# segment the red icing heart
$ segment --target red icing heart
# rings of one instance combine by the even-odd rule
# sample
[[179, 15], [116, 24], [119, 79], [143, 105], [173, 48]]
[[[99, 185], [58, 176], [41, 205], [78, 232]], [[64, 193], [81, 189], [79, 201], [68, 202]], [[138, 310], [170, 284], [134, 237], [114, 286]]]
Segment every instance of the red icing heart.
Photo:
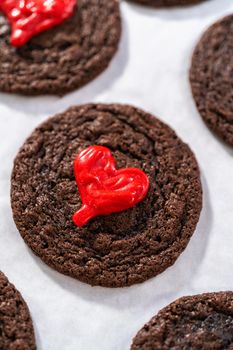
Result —
[[30, 40], [35, 35], [61, 23], [72, 15], [75, 6], [78, 0], [0, 0], [0, 9], [7, 17], [12, 26], [11, 43], [13, 46], [20, 47]]
[[147, 194], [149, 187], [149, 180], [147, 176], [142, 170], [135, 168], [128, 168], [117, 170], [115, 166], [115, 161], [109, 149], [105, 147], [95, 145], [85, 149], [80, 153], [78, 155], [74, 161], [74, 171], [76, 180], [83, 204], [81, 208], [73, 215], [73, 220], [74, 224], [81, 227], [94, 217], [100, 215], [106, 215], [125, 210], [139, 203]]

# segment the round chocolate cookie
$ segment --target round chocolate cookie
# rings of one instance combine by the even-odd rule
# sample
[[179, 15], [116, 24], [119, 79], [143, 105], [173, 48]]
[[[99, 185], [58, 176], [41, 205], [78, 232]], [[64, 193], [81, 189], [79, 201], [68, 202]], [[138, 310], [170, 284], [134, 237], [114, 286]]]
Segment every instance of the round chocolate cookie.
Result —
[[182, 6], [186, 6], [195, 4], [207, 0], [129, 0], [127, 1], [134, 2], [144, 5], [148, 5], [154, 7], [163, 7]]
[[233, 292], [218, 292], [180, 298], [160, 311], [157, 316], [153, 317], [138, 333], [134, 339], [131, 350], [213, 350], [229, 350], [233, 348]]
[[50, 94], [56, 94], [61, 95], [67, 92], [78, 88], [82, 86], [93, 79], [107, 67], [117, 49], [121, 31], [121, 24], [118, 0], [78, 0], [78, 4], [73, 16], [62, 24], [40, 34], [29, 41], [29, 43], [18, 49], [15, 48], [9, 44], [10, 32], [10, 27], [6, 18], [0, 14], [0, 90], [6, 92], [18, 93], [27, 95]]
[[230, 145], [233, 145], [233, 15], [230, 15], [213, 25], [205, 32], [194, 51], [190, 73], [190, 78], [193, 96], [200, 114], [208, 126], [221, 138]]
[[[49, 265], [61, 272], [93, 285], [99, 285], [109, 287], [120, 287], [142, 282], [160, 273], [175, 262], [188, 243], [198, 221], [202, 203], [202, 193], [198, 166], [194, 156], [189, 147], [181, 141], [169, 127], [151, 115], [133, 107], [124, 105], [90, 104], [71, 108], [65, 112], [47, 120], [32, 133], [20, 150], [15, 160], [12, 176], [11, 195], [13, 214], [16, 225], [25, 241], [37, 255]], [[147, 174], [150, 180], [150, 189], [145, 199], [130, 209], [109, 215], [96, 217], [80, 229], [72, 223], [72, 216], [81, 206], [81, 200], [74, 176], [73, 162], [77, 154], [90, 145], [101, 145], [109, 148], [114, 156], [117, 168], [134, 167], [139, 168]]]
[[34, 331], [32, 322], [28, 308], [26, 304], [21, 295], [15, 288], [7, 279], [1, 271], [0, 274], [0, 350], [36, 350]]

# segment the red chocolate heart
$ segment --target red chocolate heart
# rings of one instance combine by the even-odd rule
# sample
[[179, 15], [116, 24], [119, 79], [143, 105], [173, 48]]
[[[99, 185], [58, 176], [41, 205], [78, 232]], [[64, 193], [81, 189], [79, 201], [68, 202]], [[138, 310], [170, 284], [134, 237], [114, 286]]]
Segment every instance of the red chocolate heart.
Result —
[[11, 43], [14, 46], [19, 47], [23, 45], [37, 34], [61, 23], [72, 15], [75, 6], [78, 0], [0, 0], [0, 10], [5, 14], [12, 26]]
[[74, 161], [74, 171], [76, 180], [83, 204], [81, 208], [73, 215], [73, 220], [74, 224], [81, 227], [94, 217], [100, 215], [106, 215], [125, 210], [135, 205], [145, 197], [149, 188], [149, 180], [147, 176], [142, 170], [135, 168], [128, 168], [117, 170], [115, 166], [115, 161], [109, 149], [105, 147], [95, 145], [85, 149], [80, 153], [78, 155]]

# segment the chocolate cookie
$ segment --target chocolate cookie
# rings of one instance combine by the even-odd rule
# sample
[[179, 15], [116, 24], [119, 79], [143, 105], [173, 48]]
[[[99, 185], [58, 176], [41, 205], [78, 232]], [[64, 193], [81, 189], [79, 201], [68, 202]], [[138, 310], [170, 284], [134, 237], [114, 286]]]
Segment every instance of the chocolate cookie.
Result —
[[27, 305], [26, 304], [21, 295], [15, 288], [7, 279], [1, 271], [0, 274], [0, 350], [34, 350], [36, 349], [34, 332], [32, 322]]
[[74, 15], [64, 23], [54, 28], [44, 32], [30, 40], [30, 42], [22, 47], [17, 49], [9, 44], [10, 32], [10, 27], [5, 17], [0, 13], [0, 90], [2, 91], [29, 95], [48, 94], [56, 94], [61, 95], [67, 92], [78, 88], [82, 86], [93, 79], [107, 67], [117, 49], [121, 31], [121, 24], [118, 0], [78, 0], [78, 5]]
[[[47, 120], [32, 133], [20, 150], [15, 160], [12, 176], [11, 198], [14, 220], [24, 240], [41, 259], [56, 270], [90, 284], [111, 287], [127, 286], [144, 281], [160, 273], [175, 262], [188, 243], [198, 221], [201, 208], [202, 194], [198, 165], [189, 147], [181, 141], [169, 127], [151, 115], [133, 107], [124, 105], [90, 104], [71, 108], [65, 112]], [[150, 180], [150, 189], [145, 199], [130, 209], [109, 215], [96, 217], [80, 229], [72, 223], [72, 216], [81, 206], [81, 200], [74, 177], [73, 162], [77, 154], [90, 145], [101, 145], [109, 148], [116, 160], [117, 168], [134, 167], [139, 168], [147, 174]]]
[[210, 129], [211, 129], [228, 144], [233, 145], [233, 15], [230, 15], [213, 25], [205, 32], [194, 51], [190, 73], [190, 78], [193, 96], [200, 114]]
[[129, 0], [127, 1], [136, 2], [143, 5], [147, 5], [155, 7], [163, 7], [182, 6], [186, 6], [195, 4], [207, 0]]
[[229, 350], [233, 348], [233, 292], [218, 292], [180, 298], [160, 311], [157, 316], [153, 317], [138, 333], [134, 339], [130, 350], [222, 350]]

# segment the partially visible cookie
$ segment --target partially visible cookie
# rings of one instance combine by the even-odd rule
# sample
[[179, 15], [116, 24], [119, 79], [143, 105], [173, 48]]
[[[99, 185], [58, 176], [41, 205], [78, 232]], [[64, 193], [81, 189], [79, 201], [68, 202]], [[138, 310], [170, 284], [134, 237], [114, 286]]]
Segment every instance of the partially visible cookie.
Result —
[[76, 9], [74, 15], [63, 23], [38, 35], [33, 38], [25, 45], [17, 49], [10, 45], [10, 26], [6, 18], [0, 12], [0, 90], [5, 92], [18, 93], [28, 95], [51, 94], [62, 95], [72, 90], [77, 89], [92, 80], [104, 70], [106, 69], [118, 47], [121, 31], [121, 25], [119, 5], [119, 0], [78, 0]]
[[206, 31], [197, 45], [193, 55], [190, 73], [190, 79], [193, 96], [200, 114], [210, 129], [214, 131], [217, 135], [230, 145], [233, 146], [233, 14], [226, 17], [214, 24]]
[[[186, 247], [196, 227], [199, 217], [202, 204], [202, 193], [199, 170], [196, 160], [188, 145], [181, 141], [171, 128], [152, 115], [132, 106], [114, 104], [110, 105], [98, 104], [90, 104], [73, 107], [46, 121], [33, 131], [20, 150], [15, 160], [12, 176], [11, 196], [14, 219], [20, 233], [27, 244], [42, 260], [55, 269], [92, 285], [99, 285], [107, 287], [122, 287], [142, 282], [160, 273], [173, 264]], [[139, 168], [147, 174], [150, 182], [149, 192], [141, 202], [129, 209], [103, 216], [98, 216], [82, 227], [75, 226], [72, 220], [73, 215], [83, 205], [74, 176], [74, 160], [81, 151], [92, 145], [108, 147], [116, 161], [116, 169], [129, 168]]]
[[143, 5], [147, 5], [157, 7], [164, 7], [181, 6], [186, 6], [198, 3], [206, 0], [127, 0], [129, 1], [136, 2]]
[[29, 311], [27, 306], [21, 295], [15, 288], [8, 280], [4, 274], [0, 271], [0, 350], [35, 350], [36, 348], [33, 326]]
[[233, 348], [233, 292], [218, 292], [180, 298], [160, 311], [157, 316], [154, 317], [141, 329], [133, 340], [131, 350], [222, 350], [229, 350]]

